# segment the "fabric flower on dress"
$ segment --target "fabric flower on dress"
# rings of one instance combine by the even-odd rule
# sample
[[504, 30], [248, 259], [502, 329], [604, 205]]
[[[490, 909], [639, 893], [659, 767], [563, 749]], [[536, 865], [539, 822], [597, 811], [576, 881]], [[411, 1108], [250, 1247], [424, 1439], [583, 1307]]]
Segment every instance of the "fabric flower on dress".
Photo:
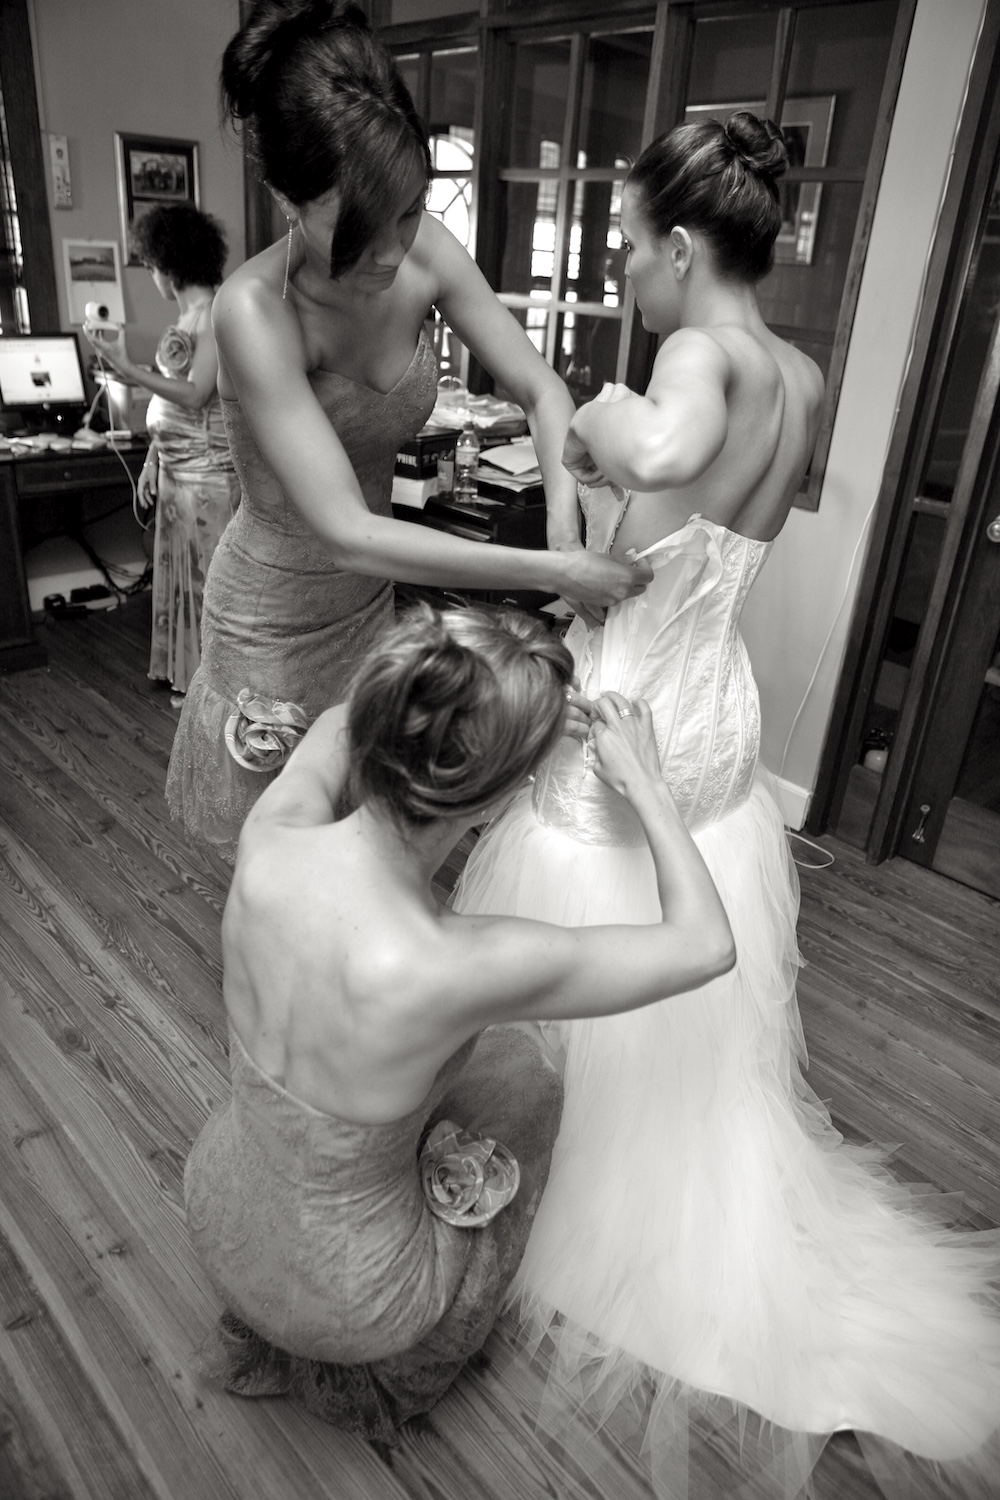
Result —
[[478, 1228], [490, 1222], [517, 1194], [520, 1178], [519, 1166], [513, 1155], [498, 1142], [462, 1128], [452, 1121], [443, 1119], [431, 1130], [422, 1149], [419, 1162], [422, 1188], [430, 1210], [436, 1216], [457, 1227]]
[[228, 750], [235, 760], [246, 768], [255, 771], [272, 771], [284, 764], [308, 727], [308, 720], [304, 710], [298, 704], [277, 700], [266, 700], [244, 687], [237, 696], [238, 711], [228, 719], [225, 729], [225, 737]]
[[178, 327], [169, 327], [163, 334], [157, 348], [157, 358], [159, 363], [166, 367], [166, 373], [176, 376], [186, 374], [192, 362], [194, 351], [194, 341], [188, 333]]

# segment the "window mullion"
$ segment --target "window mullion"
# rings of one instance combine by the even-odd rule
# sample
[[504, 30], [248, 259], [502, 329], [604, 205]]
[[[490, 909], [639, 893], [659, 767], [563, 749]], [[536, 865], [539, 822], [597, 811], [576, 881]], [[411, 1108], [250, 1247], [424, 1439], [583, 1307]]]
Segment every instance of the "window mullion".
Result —
[[787, 80], [794, 42], [796, 13], [792, 7], [783, 7], [778, 14], [770, 78], [764, 109], [764, 117], [779, 123], [784, 104]]
[[572, 37], [570, 55], [570, 74], [561, 154], [554, 240], [554, 258], [550, 292], [552, 304], [546, 328], [545, 359], [552, 367], [556, 368], [560, 316], [554, 305], [563, 295], [572, 196], [575, 190], [575, 179], [569, 176], [576, 163], [576, 148], [582, 92], [585, 39], [579, 31]]

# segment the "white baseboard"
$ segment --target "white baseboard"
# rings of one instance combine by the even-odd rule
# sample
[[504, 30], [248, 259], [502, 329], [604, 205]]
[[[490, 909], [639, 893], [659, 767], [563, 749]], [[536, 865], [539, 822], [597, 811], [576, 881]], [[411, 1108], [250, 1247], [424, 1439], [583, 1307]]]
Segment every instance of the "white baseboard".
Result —
[[775, 780], [778, 799], [786, 826], [796, 832], [804, 826], [809, 810], [812, 794], [809, 790], [777, 776]]

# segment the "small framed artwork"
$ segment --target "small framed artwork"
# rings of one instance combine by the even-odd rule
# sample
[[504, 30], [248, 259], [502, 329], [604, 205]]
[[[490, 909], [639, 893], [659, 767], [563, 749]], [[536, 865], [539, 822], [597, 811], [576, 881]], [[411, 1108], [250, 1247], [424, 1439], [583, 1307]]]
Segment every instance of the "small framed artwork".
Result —
[[126, 265], [140, 264], [131, 247], [131, 232], [138, 219], [151, 208], [160, 204], [188, 203], [200, 208], [198, 142], [157, 137], [116, 133], [115, 139], [121, 233]]
[[69, 322], [83, 325], [86, 320], [85, 308], [88, 302], [95, 301], [107, 307], [107, 316], [112, 322], [125, 323], [119, 260], [119, 247], [116, 241], [75, 240], [63, 238], [62, 245]]
[[[803, 168], [826, 165], [833, 120], [835, 95], [792, 97], [785, 100], [780, 124], [788, 150], [790, 168]], [[782, 211], [782, 224], [775, 243], [775, 264], [812, 264], [823, 184], [818, 182], [778, 180], [778, 188]], [[686, 124], [709, 116], [724, 121], [729, 114], [744, 110], [760, 115], [764, 107], [762, 100], [721, 104], [688, 106], [685, 113]]]

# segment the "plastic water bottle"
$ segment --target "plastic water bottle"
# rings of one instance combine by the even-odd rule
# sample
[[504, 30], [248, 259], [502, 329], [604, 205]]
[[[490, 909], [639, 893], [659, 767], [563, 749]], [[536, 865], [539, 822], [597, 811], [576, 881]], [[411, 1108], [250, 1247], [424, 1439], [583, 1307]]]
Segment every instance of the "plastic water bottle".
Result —
[[481, 445], [474, 427], [470, 424], [466, 425], [457, 442], [455, 453], [454, 488], [454, 498], [458, 501], [474, 501], [478, 494], [477, 478], [480, 449]]

